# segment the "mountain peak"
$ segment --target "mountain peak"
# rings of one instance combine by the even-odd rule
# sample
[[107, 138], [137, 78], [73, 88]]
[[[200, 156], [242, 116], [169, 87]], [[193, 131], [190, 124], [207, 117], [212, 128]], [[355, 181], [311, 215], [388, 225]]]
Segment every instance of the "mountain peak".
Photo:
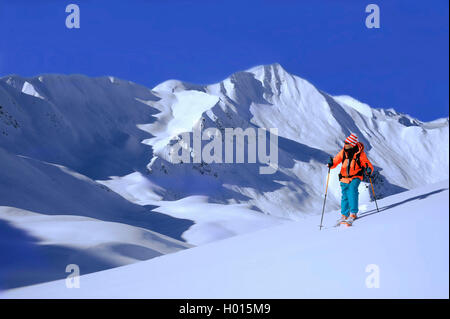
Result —
[[290, 73], [283, 68], [279, 63], [275, 62], [276, 63], [269, 64], [259, 65], [251, 68], [246, 71], [252, 73], [256, 74], [262, 72], [268, 72], [280, 74], [289, 74], [290, 76]]

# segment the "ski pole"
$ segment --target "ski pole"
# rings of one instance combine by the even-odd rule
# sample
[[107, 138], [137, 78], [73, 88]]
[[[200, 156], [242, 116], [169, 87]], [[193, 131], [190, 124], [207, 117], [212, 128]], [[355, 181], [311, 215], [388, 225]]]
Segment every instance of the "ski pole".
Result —
[[370, 175], [369, 177], [369, 179], [371, 186], [372, 190], [375, 201], [376, 206], [377, 210], [378, 213], [379, 211], [377, 203], [376, 195], [375, 194], [373, 185], [371, 179]]
[[324, 212], [326, 199], [327, 195], [328, 184], [329, 180], [330, 172], [330, 168], [329, 166], [328, 172], [326, 185], [325, 196], [324, 200], [322, 213], [320, 225], [320, 229], [318, 230], [321, 230], [322, 226]]

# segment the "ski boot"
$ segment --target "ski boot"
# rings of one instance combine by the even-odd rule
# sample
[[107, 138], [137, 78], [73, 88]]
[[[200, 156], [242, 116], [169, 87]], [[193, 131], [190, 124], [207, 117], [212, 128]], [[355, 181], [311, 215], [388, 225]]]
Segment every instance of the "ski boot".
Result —
[[345, 225], [348, 226], [352, 226], [352, 223], [356, 220], [357, 216], [356, 213], [352, 213], [345, 221]]
[[345, 215], [341, 214], [341, 220], [340, 218], [337, 222], [337, 225], [336, 226], [342, 225], [347, 223], [346, 222], [349, 217], [348, 217]]

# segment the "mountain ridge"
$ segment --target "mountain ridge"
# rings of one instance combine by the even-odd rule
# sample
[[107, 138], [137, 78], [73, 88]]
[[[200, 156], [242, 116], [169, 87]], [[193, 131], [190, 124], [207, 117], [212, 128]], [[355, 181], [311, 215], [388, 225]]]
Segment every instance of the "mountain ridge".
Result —
[[[185, 89], [193, 90], [202, 88], [223, 82], [223, 80], [212, 84], [201, 84], [175, 79], [166, 80], [156, 85], [152, 89], [142, 84], [130, 80], [126, 80], [116, 76], [110, 75], [88, 76], [84, 74], [78, 73], [65, 74], [59, 73], [44, 73], [33, 76], [24, 76], [17, 74], [10, 74], [1, 76], [0, 81], [6, 81], [9, 79], [17, 79], [21, 81], [37, 80], [50, 77], [53, 78], [57, 77], [66, 78], [72, 78], [81, 77], [86, 79], [99, 80], [104, 80], [108, 79], [111, 83], [117, 82], [126, 83], [142, 87], [153, 91], [158, 90], [158, 87], [171, 83], [175, 83], [181, 85], [186, 85]], [[397, 114], [407, 115], [423, 123], [429, 123], [449, 119], [449, 117], [441, 117], [428, 121], [423, 121], [406, 113], [396, 111], [394, 107], [377, 107], [376, 109], [389, 111], [393, 111]], [[275, 66], [280, 68], [286, 73], [290, 74], [281, 64], [274, 62], [275, 63], [259, 65], [240, 71], [235, 72], [226, 79], [237, 73], [244, 72], [249, 72], [267, 67]], [[347, 94], [341, 94], [339, 95], [329, 95], [335, 98], [344, 97], [349, 97], [359, 103], [369, 105]]]
[[[379, 170], [388, 170], [392, 162], [396, 166], [386, 174], [384, 183], [389, 184], [387, 192], [379, 189], [381, 196], [420, 185], [421, 179], [408, 172], [413, 170], [413, 164], [402, 171], [404, 161], [400, 153], [410, 153], [413, 146], [398, 142], [405, 138], [414, 139], [430, 135], [436, 135], [431, 144], [439, 139], [448, 140], [448, 118], [425, 122], [389, 109], [375, 109], [366, 104], [348, 96], [332, 96], [318, 89], [308, 81], [288, 72], [278, 63], [254, 67], [234, 73], [222, 81], [208, 85], [199, 85], [176, 80], [168, 80], [150, 89], [132, 82], [108, 76], [92, 78], [81, 75], [48, 75], [26, 78], [2, 77], [3, 88], [12, 87], [26, 98], [24, 105], [37, 103], [49, 105], [50, 118], [63, 134], [54, 139], [45, 154], [42, 150], [21, 154], [70, 167], [92, 178], [108, 183], [109, 176], [122, 176], [139, 172], [145, 178], [161, 180], [167, 190], [165, 199], [178, 199], [190, 194], [162, 179], [158, 172], [184, 174], [187, 170], [171, 165], [168, 156], [171, 144], [179, 133], [191, 131], [195, 126], [214, 127], [222, 130], [226, 127], [278, 128], [281, 168], [276, 176], [267, 181], [266, 194], [278, 187], [276, 180], [286, 181], [294, 179], [291, 191], [295, 193], [320, 194], [320, 187], [316, 181], [302, 182], [302, 178], [310, 179], [305, 172], [313, 167], [314, 174], [326, 175], [325, 169], [320, 163], [326, 161], [327, 156], [337, 152], [346, 136], [351, 132], [357, 133], [365, 146], [370, 159], [373, 142], [378, 150], [373, 156]], [[234, 198], [246, 197], [254, 200], [254, 191], [247, 186], [258, 184], [258, 176], [248, 177], [253, 168], [247, 167], [242, 175], [250, 178], [251, 182], [242, 182], [244, 188], [235, 185], [226, 178], [227, 189], [212, 182], [224, 195], [214, 199], [222, 203]], [[223, 165], [215, 170], [193, 165], [187, 169], [211, 176], [226, 175], [235, 165], [225, 169]], [[338, 205], [339, 188], [334, 184], [330, 204], [332, 208]], [[73, 122], [78, 119], [93, 124], [79, 132]], [[68, 152], [65, 145], [55, 146], [54, 144], [73, 131], [67, 142], [72, 145]], [[436, 182], [438, 175], [427, 166], [426, 182]], [[299, 201], [295, 201], [288, 210], [294, 212], [293, 207], [301, 207], [305, 198], [301, 196]], [[449, 162], [442, 151], [433, 162]], [[130, 117], [126, 128], [121, 124], [123, 116]], [[26, 82], [31, 95], [21, 92]], [[77, 108], [73, 109], [61, 108], [68, 102]], [[381, 153], [397, 155], [385, 160]], [[13, 153], [19, 151], [12, 145], [6, 145], [7, 149], [13, 148]], [[47, 144], [55, 130], [49, 130]], [[68, 154], [54, 157], [62, 150]], [[269, 208], [258, 207], [268, 214]], [[39, 101], [35, 100], [34, 92], [40, 96]], [[36, 140], [35, 133], [26, 134]], [[426, 153], [428, 149], [424, 146], [420, 153]], [[82, 153], [94, 155], [79, 157]], [[140, 114], [132, 115], [135, 110], [139, 110]], [[107, 135], [112, 136], [100, 143]], [[194, 178], [199, 184], [205, 182]], [[311, 203], [306, 210], [313, 209]], [[124, 153], [123, 144], [128, 146]]]

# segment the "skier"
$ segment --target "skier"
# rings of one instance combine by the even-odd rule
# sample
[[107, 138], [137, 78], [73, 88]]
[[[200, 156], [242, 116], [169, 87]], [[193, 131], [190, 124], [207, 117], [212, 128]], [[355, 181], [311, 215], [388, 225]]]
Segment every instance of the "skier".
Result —
[[373, 168], [364, 151], [364, 145], [358, 141], [357, 134], [352, 133], [345, 140], [343, 149], [333, 158], [330, 156], [329, 162], [327, 164], [330, 169], [332, 169], [342, 163], [339, 179], [342, 193], [341, 202], [341, 218], [339, 223], [350, 226], [357, 217], [358, 209], [358, 187], [363, 178], [364, 171], [369, 176], [373, 173]]

